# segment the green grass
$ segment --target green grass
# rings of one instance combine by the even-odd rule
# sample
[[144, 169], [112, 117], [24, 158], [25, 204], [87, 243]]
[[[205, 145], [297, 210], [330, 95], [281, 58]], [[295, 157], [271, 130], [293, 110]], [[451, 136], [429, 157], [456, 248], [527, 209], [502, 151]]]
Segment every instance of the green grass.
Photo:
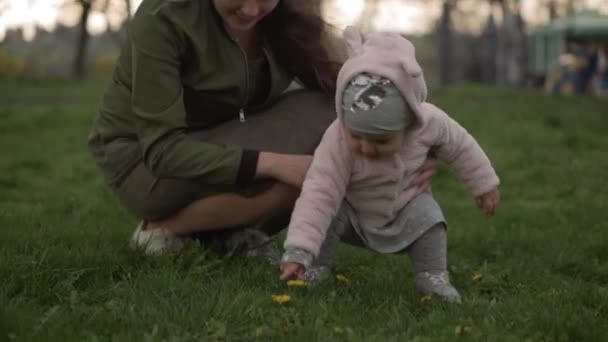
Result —
[[[352, 279], [351, 287], [333, 283], [313, 289], [292, 289], [278, 281], [278, 270], [257, 260], [223, 259], [191, 246], [182, 256], [148, 259], [128, 250], [126, 242], [136, 223], [106, 189], [84, 143], [103, 86], [97, 85], [0, 85], [2, 97], [29, 98], [33, 101], [11, 101], [0, 106], [0, 300], [0, 340], [112, 341], [263, 340], [435, 341], [456, 339], [455, 327], [470, 326], [473, 330], [459, 339], [488, 341], [558, 340], [603, 341], [608, 320], [608, 195], [608, 103], [586, 98], [549, 97], [537, 91], [472, 86], [461, 86], [434, 91], [431, 101], [444, 108], [478, 139], [494, 163], [501, 178], [502, 205], [494, 218], [483, 217], [458, 181], [443, 167], [432, 185], [450, 223], [449, 262], [454, 283], [461, 292], [465, 303], [456, 307], [434, 299], [423, 304], [413, 287], [409, 264], [405, 256], [382, 256], [349, 247], [342, 247], [334, 270]], [[272, 302], [271, 294], [291, 294], [291, 303], [281, 306]], [[76, 101], [34, 101], [55, 96]], [[471, 279], [476, 272], [483, 276], [479, 282]]]

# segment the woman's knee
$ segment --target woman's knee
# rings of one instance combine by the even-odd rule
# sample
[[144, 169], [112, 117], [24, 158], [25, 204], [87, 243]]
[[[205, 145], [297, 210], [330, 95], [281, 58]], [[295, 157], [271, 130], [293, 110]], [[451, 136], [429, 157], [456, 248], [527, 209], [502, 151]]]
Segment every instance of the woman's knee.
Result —
[[143, 220], [152, 221], [165, 218], [174, 214], [189, 203], [195, 199], [194, 186], [173, 180], [158, 179], [149, 173], [142, 164], [134, 169], [130, 175], [117, 187], [113, 189], [121, 204], [132, 214], [136, 217]]

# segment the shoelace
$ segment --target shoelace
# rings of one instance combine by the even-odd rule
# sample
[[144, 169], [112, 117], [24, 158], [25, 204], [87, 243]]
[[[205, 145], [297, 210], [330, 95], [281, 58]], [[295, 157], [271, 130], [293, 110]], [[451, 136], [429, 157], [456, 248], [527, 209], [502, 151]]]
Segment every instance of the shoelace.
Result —
[[423, 272], [423, 275], [428, 279], [435, 285], [445, 285], [449, 284], [447, 278], [443, 272], [438, 274], [432, 274], [428, 272]]

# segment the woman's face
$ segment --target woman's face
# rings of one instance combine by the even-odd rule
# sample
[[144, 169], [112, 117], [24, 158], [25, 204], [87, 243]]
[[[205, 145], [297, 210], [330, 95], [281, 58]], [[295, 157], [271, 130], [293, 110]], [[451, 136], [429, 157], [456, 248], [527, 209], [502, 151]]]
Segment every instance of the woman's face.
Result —
[[223, 20], [227, 28], [232, 31], [240, 32], [252, 30], [259, 21], [274, 10], [280, 0], [213, 0], [216, 9]]

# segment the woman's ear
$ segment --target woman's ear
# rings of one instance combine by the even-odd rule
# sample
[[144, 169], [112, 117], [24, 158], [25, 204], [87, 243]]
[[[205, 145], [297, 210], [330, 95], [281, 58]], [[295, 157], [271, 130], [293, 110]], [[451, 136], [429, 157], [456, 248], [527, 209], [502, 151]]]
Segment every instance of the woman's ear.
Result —
[[363, 37], [360, 31], [356, 27], [352, 26], [348, 26], [344, 31], [343, 35], [344, 41], [346, 47], [347, 55], [348, 57], [352, 57], [361, 54], [363, 50], [362, 48], [363, 44]]

